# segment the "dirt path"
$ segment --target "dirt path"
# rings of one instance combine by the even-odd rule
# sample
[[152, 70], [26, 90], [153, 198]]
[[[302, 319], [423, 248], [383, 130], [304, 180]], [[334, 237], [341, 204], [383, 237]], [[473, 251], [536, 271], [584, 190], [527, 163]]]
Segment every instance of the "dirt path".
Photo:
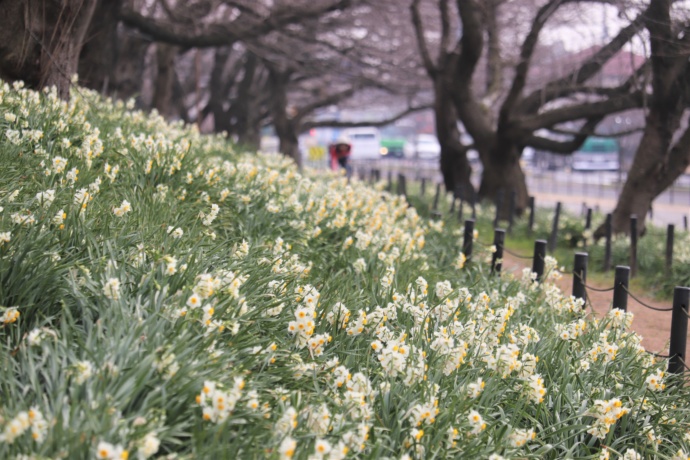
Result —
[[[632, 329], [643, 337], [642, 343], [647, 350], [663, 354], [668, 354], [668, 344], [670, 336], [671, 312], [658, 312], [642, 306], [629, 296], [628, 303], [628, 310], [634, 314]], [[588, 290], [588, 295], [593, 307], [594, 312], [597, 317], [602, 317], [609, 311], [613, 296], [613, 292], [600, 292]], [[503, 269], [512, 272], [519, 277], [521, 271], [529, 262], [504, 253], [503, 263]], [[564, 293], [570, 293], [572, 289], [572, 276], [565, 274], [558, 284]], [[658, 308], [671, 308], [671, 302], [661, 302], [637, 295], [643, 302]], [[599, 289], [607, 288], [613, 285], [613, 271], [610, 280], [606, 285], [589, 282], [587, 284]], [[688, 351], [686, 347], [686, 357]]]

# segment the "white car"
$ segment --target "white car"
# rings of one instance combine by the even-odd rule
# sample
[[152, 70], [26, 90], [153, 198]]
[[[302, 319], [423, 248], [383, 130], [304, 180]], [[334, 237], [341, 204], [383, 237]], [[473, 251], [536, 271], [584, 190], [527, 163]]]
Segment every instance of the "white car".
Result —
[[419, 134], [415, 140], [414, 146], [415, 150], [415, 155], [417, 159], [428, 160], [432, 160], [440, 158], [441, 151], [441, 147], [436, 136], [429, 134]]
[[381, 158], [380, 147], [381, 136], [379, 130], [373, 127], [366, 127], [362, 128], [353, 128], [345, 130], [344, 134], [351, 144], [351, 150], [350, 159], [355, 160], [373, 160]]

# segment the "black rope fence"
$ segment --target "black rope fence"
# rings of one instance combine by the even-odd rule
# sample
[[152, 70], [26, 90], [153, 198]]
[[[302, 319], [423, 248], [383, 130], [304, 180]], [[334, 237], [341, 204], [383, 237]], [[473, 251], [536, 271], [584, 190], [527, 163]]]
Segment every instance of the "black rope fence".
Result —
[[633, 294], [627, 287], [623, 286], [623, 289], [636, 301], [641, 305], [652, 310], [657, 311], [665, 312], [674, 310], [672, 309], [674, 308], [660, 308], [652, 306], [642, 301]]
[[505, 252], [515, 257], [522, 259], [528, 260], [532, 260], [533, 258], [533, 256], [531, 255], [527, 256], [518, 254], [514, 252], [509, 250], [504, 246], [503, 249]]
[[[588, 254], [584, 252], [576, 252], [572, 271], [561, 267], [554, 268], [562, 275], [572, 275], [573, 287], [571, 295], [584, 301], [583, 310], [588, 308], [594, 313], [594, 306], [590, 294], [594, 292], [613, 292], [612, 306], [627, 312], [628, 296], [644, 307], [654, 311], [665, 312], [672, 312], [669, 348], [667, 354], [645, 351], [654, 357], [668, 360], [668, 369], [670, 373], [681, 374], [690, 369], [684, 360], [686, 350], [690, 300], [690, 287], [674, 287], [673, 308], [658, 308], [642, 300], [629, 290], [629, 278], [634, 275], [636, 266], [636, 257], [631, 256], [630, 266], [616, 266], [614, 286], [602, 288], [586, 284]], [[544, 282], [547, 251], [554, 252], [560, 204], [558, 202], [551, 236], [548, 240], [542, 239], [535, 240], [534, 255], [524, 255], [506, 248], [505, 240], [506, 230], [498, 228], [499, 215], [497, 211], [494, 223], [494, 239], [487, 244], [473, 237], [476, 216], [473, 211], [471, 219], [465, 220], [465, 230], [462, 250], [470, 260], [473, 243], [493, 253], [491, 264], [491, 273], [501, 275], [503, 252], [518, 259], [532, 261], [532, 271], [536, 273], [537, 282]], [[611, 267], [610, 243], [611, 237], [610, 213], [607, 217], [607, 240], [604, 270], [608, 271]], [[431, 213], [432, 219], [441, 217], [439, 206], [441, 184], [436, 184], [436, 192]], [[533, 209], [534, 201], [530, 200], [531, 213], [529, 231], [533, 231]], [[667, 243], [667, 271], [670, 267], [669, 256], [670, 247]], [[463, 219], [463, 207], [460, 206], [457, 220]], [[450, 213], [454, 213], [455, 207], [453, 203]], [[421, 192], [424, 197], [425, 182]], [[631, 222], [637, 218], [631, 215]], [[637, 229], [631, 229], [635, 233], [637, 237]], [[690, 378], [690, 372], [685, 376]], [[380, 172], [376, 171], [378, 178]]]
[[676, 357], [676, 358], [683, 366], [686, 370], [690, 371], [690, 367], [688, 367], [688, 366], [681, 357]]
[[664, 355], [650, 351], [646, 350], [645, 349], [646, 353], [653, 355], [653, 356], [665, 359], [671, 358], [670, 357], [669, 355]]

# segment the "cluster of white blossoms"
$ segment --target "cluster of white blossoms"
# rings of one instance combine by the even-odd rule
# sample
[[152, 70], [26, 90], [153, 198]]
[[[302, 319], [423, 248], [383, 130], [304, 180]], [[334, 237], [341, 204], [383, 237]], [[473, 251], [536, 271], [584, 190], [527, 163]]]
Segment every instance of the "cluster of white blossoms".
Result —
[[[301, 286], [296, 288], [298, 296], [296, 300], [300, 303], [294, 312], [294, 320], [289, 322], [287, 328], [289, 333], [295, 336], [295, 344], [300, 348], [304, 348], [314, 333], [315, 327], [315, 319], [317, 316], [316, 310], [320, 296], [319, 292], [311, 285]], [[312, 344], [310, 344], [310, 349], [312, 348]]]
[[3, 313], [0, 317], [0, 323], [4, 324], [8, 324], [16, 322], [20, 316], [20, 312], [17, 307], [10, 307], [5, 309]]
[[202, 224], [206, 226], [210, 226], [217, 217], [220, 210], [219, 206], [216, 204], [211, 204], [211, 209], [207, 214], [202, 211], [199, 214], [199, 216], [202, 220]]
[[600, 332], [600, 336], [598, 341], [594, 343], [588, 353], [591, 361], [596, 363], [601, 357], [603, 363], [607, 363], [615, 359], [619, 350], [619, 346], [615, 343], [608, 341], [608, 331]]
[[486, 423], [481, 415], [475, 410], [471, 410], [468, 415], [467, 418], [469, 422], [471, 429], [470, 433], [475, 435], [481, 432], [486, 429]]
[[28, 430], [30, 429], [31, 433], [31, 438], [38, 443], [42, 443], [45, 439], [48, 430], [49, 424], [46, 420], [41, 412], [35, 406], [27, 411], [19, 412], [16, 416], [6, 423], [0, 436], [0, 442], [11, 444]]
[[51, 189], [42, 192], [37, 193], [35, 198], [39, 205], [45, 208], [49, 208], [55, 199], [55, 190]]
[[629, 412], [629, 409], [625, 408], [619, 398], [615, 398], [608, 400], [594, 400], [594, 406], [589, 409], [587, 414], [595, 418], [594, 424], [586, 431], [596, 437], [602, 439], [606, 437], [611, 427], [622, 417]]
[[509, 437], [510, 443], [513, 447], [523, 447], [528, 441], [532, 441], [536, 439], [536, 434], [534, 429], [521, 429], [517, 428], [512, 431]]
[[106, 460], [128, 460], [129, 456], [129, 451], [123, 448], [122, 445], [115, 445], [104, 441], [100, 441], [96, 448], [96, 458]]
[[201, 407], [204, 420], [216, 423], [220, 423], [226, 420], [230, 415], [243, 395], [242, 391], [245, 386], [245, 382], [242, 378], [236, 377], [232, 387], [225, 391], [222, 386], [215, 382], [209, 381], [205, 381], [201, 392], [197, 397], [197, 402]]
[[613, 308], [607, 313], [606, 317], [609, 321], [610, 326], [614, 328], [628, 329], [631, 327], [634, 316], [633, 312], [627, 312], [623, 310], [617, 308]]
[[544, 379], [538, 374], [528, 376], [526, 388], [528, 389], [528, 393], [529, 397], [533, 403], [538, 404], [542, 403], [546, 394], [546, 390], [544, 386]]
[[579, 319], [579, 320], [566, 324], [556, 323], [555, 330], [558, 336], [561, 340], [568, 341], [573, 341], [585, 333], [586, 323], [584, 319]]
[[128, 212], [132, 211], [132, 207], [127, 200], [122, 200], [122, 202], [119, 207], [113, 208], [113, 212], [117, 217], [121, 217], [128, 213]]
[[394, 377], [405, 370], [411, 350], [410, 346], [405, 344], [405, 335], [402, 335], [396, 339], [390, 340], [385, 346], [378, 340], [372, 342], [371, 347], [377, 354], [378, 360], [387, 376]]
[[115, 278], [110, 278], [106, 280], [103, 286], [103, 292], [106, 298], [113, 300], [120, 300], [120, 283], [119, 279]]
[[665, 389], [666, 387], [664, 380], [665, 373], [662, 370], [658, 369], [655, 372], [647, 376], [645, 381], [650, 391], [660, 391]]

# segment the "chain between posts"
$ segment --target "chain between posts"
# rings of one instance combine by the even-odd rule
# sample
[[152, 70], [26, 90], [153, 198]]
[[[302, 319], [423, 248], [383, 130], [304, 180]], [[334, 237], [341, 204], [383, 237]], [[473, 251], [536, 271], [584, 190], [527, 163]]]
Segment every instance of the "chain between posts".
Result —
[[[674, 310], [672, 309], [674, 308], [660, 308], [649, 305], [642, 301], [637, 298], [627, 287], [623, 286], [623, 289], [636, 301], [641, 305], [647, 308], [657, 311], [665, 312]], [[686, 315], [688, 314], [684, 312]]]
[[646, 350], [645, 351], [645, 352], [654, 356], [657, 357], [666, 359], [671, 357], [668, 355], [663, 355], [653, 352]]
[[533, 258], [533, 256], [532, 255], [528, 256], [521, 255], [513, 252], [509, 250], [504, 246], [503, 245], [503, 250], [509, 254], [515, 257], [528, 260], [532, 260]]
[[686, 370], [690, 371], [690, 367], [686, 364], [682, 358], [678, 357], [677, 356], [678, 361], [684, 366]]

